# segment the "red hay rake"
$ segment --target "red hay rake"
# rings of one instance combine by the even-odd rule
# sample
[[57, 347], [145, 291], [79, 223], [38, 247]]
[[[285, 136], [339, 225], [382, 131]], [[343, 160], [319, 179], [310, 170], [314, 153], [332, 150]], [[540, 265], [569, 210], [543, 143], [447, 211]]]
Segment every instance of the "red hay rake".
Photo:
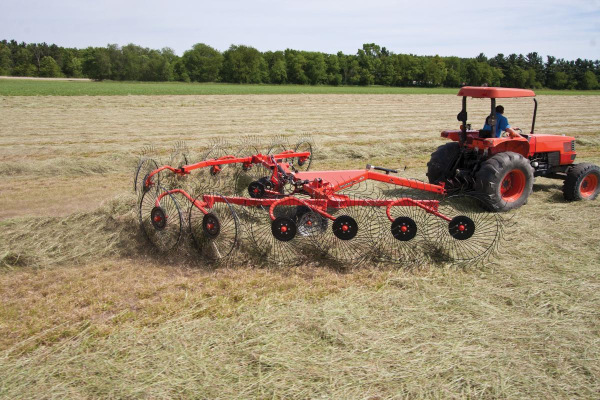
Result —
[[[215, 262], [231, 259], [238, 249], [243, 249], [259, 259], [278, 264], [296, 264], [316, 255], [333, 259], [350, 267], [367, 260], [375, 262], [385, 261], [410, 266], [418, 266], [428, 259], [435, 261], [470, 262], [483, 260], [496, 248], [501, 236], [503, 221], [499, 215], [483, 212], [476, 198], [467, 196], [446, 197], [445, 187], [395, 175], [398, 171], [369, 165], [363, 170], [309, 171], [313, 159], [312, 142], [303, 139], [291, 151], [280, 145], [273, 146], [263, 154], [253, 146], [246, 146], [247, 155], [230, 155], [221, 145], [213, 146], [201, 162], [187, 164], [187, 156], [179, 157], [181, 166], [162, 165], [149, 158], [141, 159], [136, 171], [135, 188], [140, 195], [139, 217], [142, 228], [149, 240], [161, 251], [170, 251], [180, 244], [186, 222], [193, 241], [205, 259]], [[190, 206], [182, 211], [181, 200]], [[186, 179], [193, 174], [197, 179], [191, 182]]]

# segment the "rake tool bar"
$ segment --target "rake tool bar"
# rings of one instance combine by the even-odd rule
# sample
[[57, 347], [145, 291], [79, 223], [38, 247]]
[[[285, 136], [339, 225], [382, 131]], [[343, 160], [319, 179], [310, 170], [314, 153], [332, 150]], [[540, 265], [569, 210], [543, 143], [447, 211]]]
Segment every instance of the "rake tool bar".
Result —
[[[166, 229], [174, 222], [181, 224], [183, 219], [176, 198], [182, 198], [189, 203], [189, 227], [195, 242], [205, 257], [215, 260], [231, 256], [240, 245], [241, 235], [239, 226], [245, 225], [256, 253], [272, 262], [289, 263], [317, 251], [342, 262], [355, 264], [361, 261], [381, 258], [398, 263], [414, 265], [433, 254], [462, 261], [481, 258], [494, 248], [499, 238], [501, 224], [497, 217], [484, 218], [471, 208], [460, 211], [452, 204], [441, 205], [442, 198], [446, 193], [445, 187], [390, 174], [392, 169], [367, 166], [365, 170], [299, 171], [294, 166], [307, 166], [306, 160], [312, 161], [312, 146], [309, 151], [286, 150], [275, 154], [258, 154], [242, 157], [227, 155], [177, 167], [165, 165], [148, 172], [142, 180], [136, 174], [136, 182], [143, 181], [144, 209], [140, 208], [140, 220], [147, 235], [163, 250], [178, 243], [181, 229]], [[177, 176], [186, 176], [199, 169], [209, 171], [209, 177], [219, 176], [227, 165], [235, 167], [235, 184], [218, 188], [218, 192], [204, 188], [194, 195], [184, 188], [161, 188], [159, 181], [161, 172], [166, 171]], [[402, 195], [373, 196], [373, 192], [356, 190], [368, 182], [406, 191]], [[168, 210], [162, 205], [167, 200], [171, 205]]]

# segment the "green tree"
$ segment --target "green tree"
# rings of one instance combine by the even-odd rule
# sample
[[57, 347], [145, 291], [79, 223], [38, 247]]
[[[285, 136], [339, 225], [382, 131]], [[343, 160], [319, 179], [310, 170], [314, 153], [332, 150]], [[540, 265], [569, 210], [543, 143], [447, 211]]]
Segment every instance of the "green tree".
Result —
[[581, 87], [585, 90], [591, 90], [596, 89], [599, 87], [597, 78], [593, 71], [589, 70], [584, 73], [584, 75]]
[[363, 44], [363, 48], [358, 50], [357, 54], [358, 68], [358, 84], [366, 86], [371, 85], [375, 82], [375, 71], [377, 71], [381, 62], [378, 57], [380, 54], [380, 47], [372, 43], [368, 44]]
[[145, 81], [173, 81], [173, 68], [166, 57], [164, 57], [158, 50], [151, 50], [148, 55], [144, 55], [145, 60], [141, 78]]
[[270, 51], [263, 54], [263, 56], [267, 64], [269, 73], [269, 82], [278, 84], [282, 84], [287, 82], [287, 75], [285, 59], [284, 53], [282, 51], [270, 52]]
[[12, 68], [12, 61], [10, 48], [6, 45], [0, 43], [0, 75], [10, 75]]
[[62, 57], [63, 62], [62, 66], [62, 70], [63, 74], [69, 77], [74, 77], [79, 78], [83, 76], [82, 67], [82, 60], [79, 56], [79, 52], [75, 49], [64, 49]]
[[315, 85], [322, 84], [327, 82], [327, 75], [325, 59], [322, 53], [314, 52], [306, 52], [305, 55], [306, 63], [305, 68], [305, 73], [308, 79], [310, 84]]
[[335, 54], [325, 55], [326, 72], [327, 76], [327, 84], [337, 86], [342, 83], [342, 75], [340, 71], [339, 57]]
[[544, 65], [542, 57], [536, 52], [531, 52], [526, 55], [526, 62], [527, 68], [533, 70], [535, 75], [534, 81], [531, 83], [530, 87], [537, 88], [541, 87], [545, 84], [546, 78], [544, 69]]
[[301, 84], [307, 84], [309, 80], [305, 73], [304, 69], [306, 62], [305, 56], [296, 50], [286, 49], [284, 53], [286, 64], [287, 78], [290, 83]]
[[508, 67], [508, 69], [505, 73], [505, 80], [503, 81], [503, 85], [511, 87], [522, 88], [526, 87], [526, 84], [529, 78], [529, 73], [517, 65], [513, 64]]
[[13, 54], [13, 63], [12, 76], [36, 76], [37, 72], [37, 67], [31, 62], [32, 58], [32, 54], [30, 50], [24, 46], [16, 48]]
[[183, 59], [179, 58], [173, 63], [173, 78], [175, 81], [186, 82], [190, 82], [191, 80], [188, 73], [184, 62]]
[[462, 69], [463, 71], [461, 59], [457, 57], [447, 57], [444, 61], [448, 71], [444, 82], [444, 86], [449, 87], [460, 87], [465, 80], [461, 74]]
[[40, 65], [39, 76], [44, 77], [61, 77], [62, 75], [60, 67], [56, 61], [50, 56], [46, 56], [41, 59]]
[[111, 76], [111, 61], [109, 53], [106, 48], [93, 48], [89, 47], [84, 53], [83, 70], [85, 76], [95, 80], [100, 80], [109, 79]]
[[41, 61], [44, 57], [48, 55], [50, 51], [48, 46], [45, 42], [40, 44], [35, 43], [31, 43], [27, 45], [27, 47], [33, 57], [33, 62], [37, 70], [35, 75], [39, 76], [40, 72], [41, 65]]
[[110, 73], [107, 79], [118, 80], [126, 80], [125, 69], [125, 60], [122, 49], [116, 44], [108, 44], [105, 51], [110, 61]]
[[122, 71], [120, 75], [123, 80], [141, 80], [143, 79], [142, 75], [146, 72], [146, 65], [148, 58], [143, 56], [147, 55], [147, 50], [139, 46], [130, 43], [129, 45], [123, 46], [121, 50], [122, 54]]
[[557, 70], [549, 74], [547, 82], [549, 88], [560, 90], [561, 89], [566, 89], [568, 86], [568, 75], [562, 71]]
[[199, 43], [194, 45], [192, 49], [185, 52], [184, 53], [182, 58], [186, 68], [189, 77], [192, 81], [205, 82], [215, 82], [219, 80], [220, 72], [223, 62], [223, 55], [217, 50], [203, 43]]
[[479, 63], [473, 59], [469, 59], [466, 63], [466, 82], [468, 85], [477, 86], [481, 85], [483, 82], [482, 72], [480, 67], [480, 63]]
[[224, 57], [222, 71], [222, 77], [224, 82], [239, 83], [262, 83], [268, 80], [268, 67], [261, 53], [256, 49], [252, 47], [241, 45], [232, 45], [223, 55]]
[[444, 82], [446, 78], [447, 74], [447, 69], [444, 62], [440, 57], [436, 55], [436, 56], [427, 60], [424, 70], [425, 74], [425, 81], [428, 86], [432, 86], [436, 87], [441, 86]]

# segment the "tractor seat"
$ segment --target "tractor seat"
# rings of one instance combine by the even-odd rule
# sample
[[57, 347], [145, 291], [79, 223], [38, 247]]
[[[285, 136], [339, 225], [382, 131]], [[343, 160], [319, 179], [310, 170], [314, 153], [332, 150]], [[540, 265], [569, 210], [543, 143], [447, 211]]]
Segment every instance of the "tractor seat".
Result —
[[480, 130], [479, 131], [479, 138], [491, 138], [492, 136], [492, 131], [487, 129], [482, 129]]

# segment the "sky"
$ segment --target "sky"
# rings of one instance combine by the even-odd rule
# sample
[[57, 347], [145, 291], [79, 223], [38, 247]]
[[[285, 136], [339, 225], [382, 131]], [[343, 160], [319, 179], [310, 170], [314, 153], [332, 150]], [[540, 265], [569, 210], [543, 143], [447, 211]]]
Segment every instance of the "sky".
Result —
[[481, 0], [453, 1], [431, 0], [396, 1], [386, 0], [294, 0], [230, 0], [194, 1], [190, 0], [156, 1], [74, 0], [16, 1], [0, 0], [0, 39], [53, 43], [60, 46], [81, 48], [111, 44], [125, 45], [131, 43], [155, 49], [170, 47], [180, 56], [195, 43], [204, 43], [224, 52], [231, 44], [252, 46], [262, 51], [292, 49], [330, 53], [354, 54], [365, 43], [375, 43], [395, 53], [468, 57], [474, 57], [481, 53], [491, 58], [497, 54], [525, 54], [535, 51], [544, 57], [548, 55], [568, 59], [600, 59], [600, 0], [491, 1]]

